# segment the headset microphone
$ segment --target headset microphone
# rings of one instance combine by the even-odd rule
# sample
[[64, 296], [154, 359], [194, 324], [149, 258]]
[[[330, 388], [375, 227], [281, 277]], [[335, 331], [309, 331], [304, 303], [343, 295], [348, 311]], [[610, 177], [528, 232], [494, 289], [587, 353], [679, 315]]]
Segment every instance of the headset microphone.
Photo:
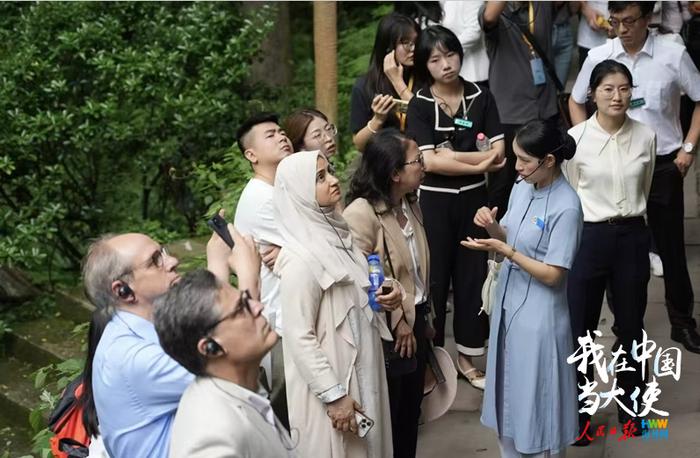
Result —
[[540, 159], [537, 166], [532, 172], [527, 175], [516, 178], [515, 182], [516, 184], [521, 182], [532, 175], [541, 167], [544, 162], [544, 159]]

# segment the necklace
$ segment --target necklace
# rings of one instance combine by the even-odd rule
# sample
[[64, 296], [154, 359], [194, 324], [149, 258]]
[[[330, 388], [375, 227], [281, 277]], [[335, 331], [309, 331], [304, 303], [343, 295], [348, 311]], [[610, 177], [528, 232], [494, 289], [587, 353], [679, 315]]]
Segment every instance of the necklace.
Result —
[[[453, 110], [448, 100], [440, 95], [435, 88], [431, 88], [432, 95], [437, 99], [443, 102], [438, 104], [440, 108], [447, 113], [450, 117], [454, 117], [459, 108], [457, 110]], [[464, 93], [463, 87], [460, 87], [459, 96], [455, 99], [459, 99], [459, 103], [457, 103], [458, 108], [463, 102]]]

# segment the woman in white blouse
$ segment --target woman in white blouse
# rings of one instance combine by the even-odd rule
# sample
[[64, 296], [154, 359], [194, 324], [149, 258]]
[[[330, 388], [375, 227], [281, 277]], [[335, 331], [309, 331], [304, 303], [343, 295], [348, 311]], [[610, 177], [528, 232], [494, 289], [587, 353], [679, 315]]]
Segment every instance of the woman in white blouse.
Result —
[[[584, 227], [580, 248], [568, 280], [568, 298], [574, 339], [584, 336], [589, 332], [593, 338], [598, 324], [606, 285], [610, 285], [614, 299], [613, 308], [619, 344], [625, 352], [620, 357], [618, 364], [630, 351], [633, 340], [641, 341], [649, 275], [649, 260], [648, 256], [650, 237], [645, 221], [647, 199], [650, 191], [656, 151], [655, 131], [645, 125], [628, 117], [626, 113], [630, 106], [633, 83], [632, 75], [625, 65], [612, 60], [605, 60], [597, 65], [591, 74], [589, 92], [598, 109], [588, 120], [571, 128], [568, 133], [577, 141], [577, 151], [573, 159], [563, 164], [563, 170], [581, 200], [584, 216]], [[628, 365], [636, 370], [611, 374], [610, 378], [617, 377], [618, 386], [624, 390], [624, 395], [617, 396], [623, 405], [618, 405], [618, 419], [623, 425], [636, 414], [631, 396], [636, 388], [640, 388], [639, 399], [646, 387], [641, 375], [639, 364], [631, 358], [627, 358]], [[587, 407], [583, 398], [580, 402], [579, 426], [582, 433], [592, 412]], [[582, 372], [577, 372], [579, 386], [587, 383]], [[595, 380], [591, 364], [586, 375], [588, 381]], [[582, 435], [578, 445], [587, 445], [586, 435]], [[576, 339], [574, 348], [580, 346]]]

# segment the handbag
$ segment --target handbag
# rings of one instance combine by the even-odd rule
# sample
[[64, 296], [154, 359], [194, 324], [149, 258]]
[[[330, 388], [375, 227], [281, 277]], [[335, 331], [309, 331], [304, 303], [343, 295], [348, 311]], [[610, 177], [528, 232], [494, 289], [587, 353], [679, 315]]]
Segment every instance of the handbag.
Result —
[[481, 293], [482, 305], [479, 314], [483, 312], [490, 316], [492, 309], [495, 299], [495, 295], [497, 287], [498, 277], [502, 262], [499, 262], [494, 259], [487, 259], [488, 271], [487, 277], [483, 284]]
[[[402, 357], [400, 353], [395, 350], [395, 343], [391, 341], [382, 340], [383, 351], [386, 371], [388, 376], [395, 377], [406, 375], [414, 372], [417, 368], [417, 359], [415, 354], [410, 357]], [[382, 227], [382, 236], [385, 255], [391, 271], [392, 278], [396, 279], [395, 273], [391, 259], [386, 242], [383, 225]], [[391, 312], [385, 312], [387, 322], [391, 327]]]

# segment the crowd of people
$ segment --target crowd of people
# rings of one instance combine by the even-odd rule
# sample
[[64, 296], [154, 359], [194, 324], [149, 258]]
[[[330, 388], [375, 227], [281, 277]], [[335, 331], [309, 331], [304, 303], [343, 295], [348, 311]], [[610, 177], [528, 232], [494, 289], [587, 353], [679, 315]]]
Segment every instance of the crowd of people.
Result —
[[[662, 263], [671, 338], [692, 353], [700, 353], [700, 340], [693, 317], [693, 294], [685, 256], [683, 225], [683, 178], [693, 164], [700, 135], [700, 73], [690, 51], [676, 33], [699, 18], [700, 2], [667, 2], [657, 12], [652, 2], [416, 2], [401, 6], [379, 21], [367, 73], [359, 77], [351, 92], [350, 127], [359, 156], [344, 199], [333, 165], [338, 131], [325, 114], [314, 108], [297, 109], [283, 120], [273, 113], [255, 114], [237, 128], [237, 144], [254, 172], [242, 193], [229, 230], [235, 243], [232, 249], [215, 232], [207, 244], [207, 267], [179, 277], [177, 260], [161, 245], [144, 234], [106, 234], [90, 244], [83, 267], [86, 294], [95, 306], [85, 371], [83, 400], [93, 456], [130, 457], [415, 457], [424, 395], [445, 379], [432, 362], [434, 349], [445, 345], [446, 316], [451, 312], [458, 355], [455, 365], [460, 378], [484, 393], [481, 422], [496, 433], [502, 457], [564, 456], [569, 445], [586, 446], [583, 386], [594, 376], [578, 372], [567, 361], [583, 336], [594, 334], [605, 294], [614, 315], [615, 348], [630, 354], [634, 340], [642, 340], [652, 251]], [[638, 424], [637, 405], [629, 395], [646, 387], [638, 362], [627, 360], [636, 371], [620, 373], [619, 384], [626, 394], [618, 407], [620, 424]], [[579, 13], [579, 67], [568, 104], [560, 102], [574, 54], [571, 16]], [[481, 312], [489, 257], [501, 264], [488, 316]], [[368, 257], [378, 256], [386, 279], [380, 286], [370, 281]], [[486, 367], [477, 367], [474, 357], [486, 354]]]

